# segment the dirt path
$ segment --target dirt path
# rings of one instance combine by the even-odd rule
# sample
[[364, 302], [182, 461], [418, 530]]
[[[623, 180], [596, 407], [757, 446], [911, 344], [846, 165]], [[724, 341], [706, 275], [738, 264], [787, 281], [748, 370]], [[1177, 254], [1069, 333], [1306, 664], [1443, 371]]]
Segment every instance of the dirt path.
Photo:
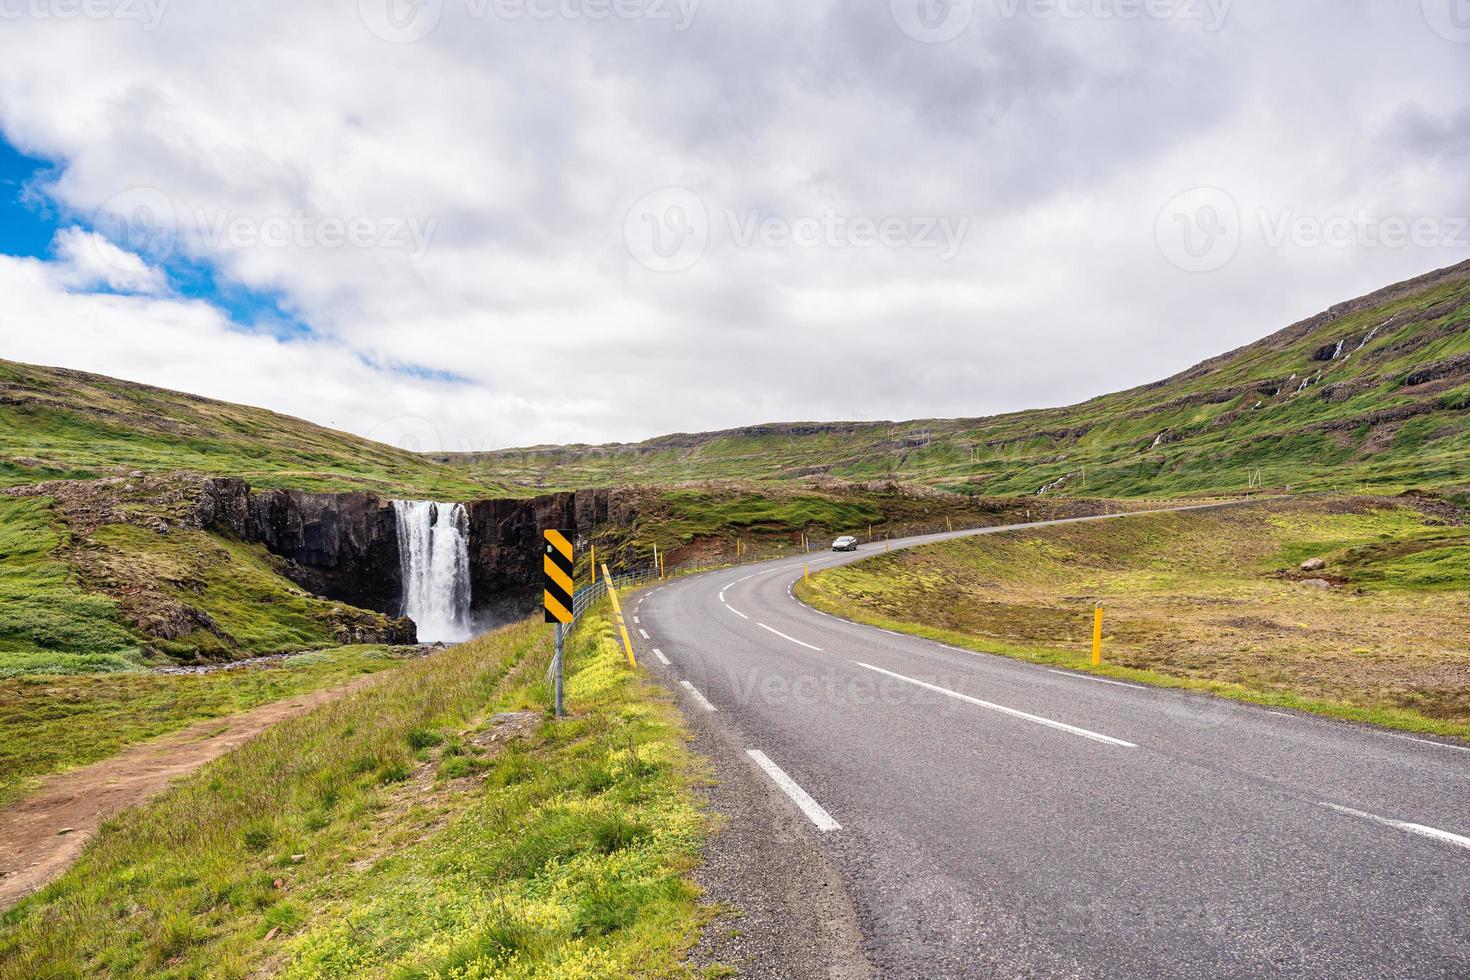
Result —
[[47, 778], [35, 793], [0, 812], [0, 910], [7, 908], [65, 871], [107, 818], [159, 795], [175, 779], [228, 752], [273, 725], [350, 694], [378, 680], [379, 674], [359, 677], [344, 685], [267, 704], [241, 713], [201, 722], [162, 738], [132, 746], [115, 756], [83, 768]]

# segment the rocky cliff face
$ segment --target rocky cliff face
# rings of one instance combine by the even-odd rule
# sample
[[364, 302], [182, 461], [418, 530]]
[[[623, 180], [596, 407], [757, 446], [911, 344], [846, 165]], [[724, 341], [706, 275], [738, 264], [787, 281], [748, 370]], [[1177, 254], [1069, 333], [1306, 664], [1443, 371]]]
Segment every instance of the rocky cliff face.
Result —
[[[391, 501], [366, 493], [321, 494], [276, 490], [254, 493], [243, 479], [207, 480], [196, 507], [200, 526], [229, 531], [244, 540], [263, 543], [273, 553], [290, 560], [290, 578], [318, 595], [399, 616], [403, 601], [397, 527]], [[631, 504], [607, 489], [559, 493], [528, 499], [495, 499], [468, 503], [472, 601], [475, 612], [486, 619], [504, 620], [526, 615], [538, 606], [541, 589], [541, 531], [552, 527], [584, 539], [604, 523], [629, 524], [633, 518]]]
[[542, 531], [549, 528], [565, 531], [581, 550], [595, 529], [608, 524], [628, 525], [634, 516], [630, 504], [613, 491], [596, 489], [552, 494], [530, 499], [502, 499], [479, 501], [469, 505], [472, 593], [475, 610], [501, 620], [527, 615], [539, 606], [542, 586]]
[[290, 561], [289, 578], [317, 595], [396, 616], [401, 614], [402, 594], [397, 527], [391, 502], [366, 493], [320, 494], [281, 490], [253, 493], [246, 481], [235, 479], [207, 480], [197, 508], [201, 526], [228, 531], [245, 541], [262, 543], [273, 553]]

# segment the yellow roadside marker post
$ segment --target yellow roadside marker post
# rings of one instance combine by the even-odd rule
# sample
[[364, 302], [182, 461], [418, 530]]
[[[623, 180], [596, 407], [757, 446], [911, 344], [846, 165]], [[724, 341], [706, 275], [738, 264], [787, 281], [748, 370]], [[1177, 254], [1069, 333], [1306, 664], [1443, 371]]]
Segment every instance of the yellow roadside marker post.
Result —
[[628, 633], [622, 609], [613, 582], [613, 578], [604, 563], [602, 570], [607, 589], [614, 611], [621, 638], [630, 666], [637, 668], [636, 659], [633, 650], [630, 637]]
[[1103, 607], [1097, 604], [1094, 611], [1092, 666], [1100, 666], [1102, 662]]
[[809, 564], [805, 563], [803, 566], [804, 570], [804, 574], [803, 578], [808, 584], [810, 581], [810, 575]]
[[595, 543], [590, 546], [590, 550], [591, 584], [595, 585], [597, 581], [597, 569]]
[[953, 532], [954, 528], [950, 517], [946, 515], [946, 523], [948, 531]]
[[544, 534], [543, 575], [545, 622], [555, 623], [554, 686], [554, 709], [556, 718], [563, 717], [564, 663], [564, 647], [565, 633], [574, 619], [574, 548], [563, 533], [554, 529], [545, 529]]

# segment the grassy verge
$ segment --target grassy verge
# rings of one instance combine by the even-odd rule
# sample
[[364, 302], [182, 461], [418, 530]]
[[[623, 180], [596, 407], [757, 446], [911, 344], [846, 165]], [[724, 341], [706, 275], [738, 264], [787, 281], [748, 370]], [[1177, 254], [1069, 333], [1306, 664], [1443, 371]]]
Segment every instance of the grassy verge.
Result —
[[15, 800], [42, 776], [90, 764], [114, 754], [129, 745], [175, 731], [195, 722], [225, 716], [270, 702], [341, 684], [354, 677], [398, 666], [404, 658], [382, 647], [348, 647], [293, 656], [276, 666], [224, 671], [200, 675], [164, 675], [148, 673], [125, 673], [64, 676], [33, 676], [0, 681], [0, 806]]
[[[1203, 690], [1226, 697], [1432, 734], [1470, 738], [1470, 652], [1461, 639], [1470, 628], [1469, 530], [1394, 502], [1363, 498], [1279, 503], [1217, 512], [1153, 516], [965, 540], [887, 556], [818, 574], [797, 593], [819, 609], [877, 626], [922, 635], [964, 648], [1153, 684]], [[1090, 668], [1091, 609], [1099, 601], [1106, 609], [1105, 667]], [[1297, 565], [1314, 556], [1327, 561], [1323, 571], [1302, 574]], [[1330, 588], [1302, 581], [1323, 575]]]
[[[594, 977], [683, 974], [682, 957], [694, 940], [701, 915], [689, 873], [697, 857], [704, 819], [688, 792], [690, 764], [672, 706], [624, 666], [605, 621], [593, 616], [569, 643], [569, 721], [545, 721], [546, 627], [526, 622], [395, 671], [370, 688], [287, 723], [205, 768], [155, 803], [111, 822], [70, 873], [0, 918], [0, 975], [245, 976], [253, 973], [304, 976]], [[498, 715], [530, 710], [523, 736], [499, 738]]]

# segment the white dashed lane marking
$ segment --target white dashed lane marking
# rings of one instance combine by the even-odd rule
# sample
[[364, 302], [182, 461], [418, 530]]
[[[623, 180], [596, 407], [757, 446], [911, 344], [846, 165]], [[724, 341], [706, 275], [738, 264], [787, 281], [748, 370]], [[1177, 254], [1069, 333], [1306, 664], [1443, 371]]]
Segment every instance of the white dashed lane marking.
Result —
[[757, 623], [758, 626], [780, 637], [800, 646], [819, 652], [821, 652], [821, 648], [815, 646], [790, 636], [763, 623]]
[[687, 680], [680, 681], [680, 683], [700, 705], [704, 707], [707, 711], [714, 712], [718, 710], [712, 703]]

